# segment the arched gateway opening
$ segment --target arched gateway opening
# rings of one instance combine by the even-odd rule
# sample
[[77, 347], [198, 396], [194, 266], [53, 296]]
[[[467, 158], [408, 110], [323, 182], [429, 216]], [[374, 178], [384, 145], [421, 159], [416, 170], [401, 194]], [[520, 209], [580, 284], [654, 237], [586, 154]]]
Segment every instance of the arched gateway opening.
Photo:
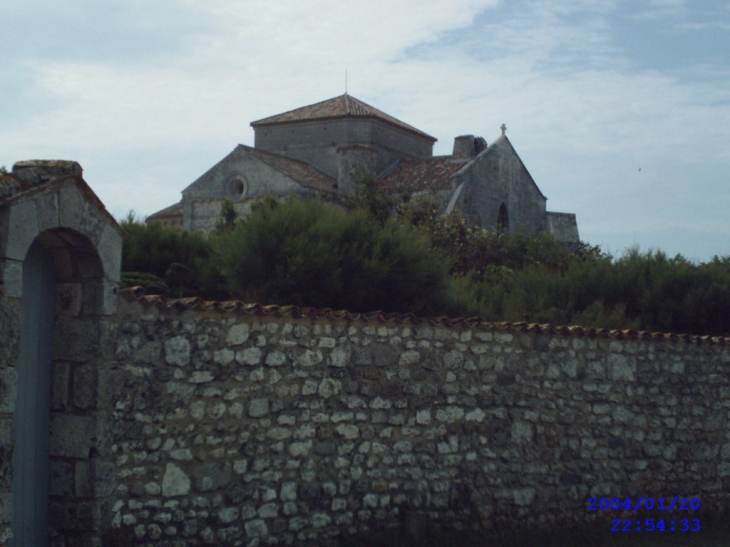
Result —
[[36, 546], [43, 547], [48, 546], [49, 468], [50, 390], [52, 348], [52, 332], [54, 319], [56, 288], [56, 278], [52, 257], [46, 248], [37, 240], [30, 247], [23, 264], [21, 311], [21, 327], [18, 360], [16, 366], [18, 382], [15, 418], [16, 443], [13, 459], [14, 478], [12, 491], [14, 511], [12, 547]]
[[98, 452], [97, 407], [98, 364], [101, 330], [95, 324], [101, 311], [100, 291], [104, 289], [101, 260], [88, 238], [72, 230], [57, 229], [43, 232], [31, 244], [23, 262], [19, 352], [16, 367], [18, 380], [15, 419], [16, 442], [13, 457], [13, 536], [10, 547], [47, 547], [51, 537], [64, 536], [68, 539], [94, 533], [97, 524], [92, 520], [73, 522], [74, 530], [67, 530], [69, 512], [82, 515], [71, 508], [83, 500], [95, 497], [94, 469], [98, 464], [94, 458]]

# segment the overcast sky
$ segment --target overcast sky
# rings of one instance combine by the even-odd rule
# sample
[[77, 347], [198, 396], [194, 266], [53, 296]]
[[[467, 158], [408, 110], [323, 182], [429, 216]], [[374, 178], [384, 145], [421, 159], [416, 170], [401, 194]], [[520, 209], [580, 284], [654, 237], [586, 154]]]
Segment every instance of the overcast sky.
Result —
[[501, 124], [548, 201], [548, 210], [576, 213], [581, 239], [616, 254], [633, 245], [705, 261], [716, 255], [730, 255], [730, 3], [723, 0], [203, 0], [28, 0], [0, 3], [3, 31], [0, 35], [0, 166], [27, 159], [72, 159], [82, 164], [85, 179], [117, 218], [133, 210], [143, 217], [180, 200], [180, 191], [241, 143], [253, 145], [251, 121], [343, 94], [347, 69], [349, 94], [438, 138], [434, 154], [450, 154], [454, 136], [471, 133], [495, 141]]

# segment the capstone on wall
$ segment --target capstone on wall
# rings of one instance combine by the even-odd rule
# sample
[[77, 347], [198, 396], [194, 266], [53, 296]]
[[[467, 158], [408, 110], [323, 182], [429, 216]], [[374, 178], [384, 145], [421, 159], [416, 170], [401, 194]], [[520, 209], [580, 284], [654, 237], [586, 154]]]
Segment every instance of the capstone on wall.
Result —
[[134, 301], [121, 304], [116, 332], [116, 379], [110, 388], [117, 487], [112, 497], [112, 525], [135, 536], [139, 545], [207, 545], [322, 544], [324, 538], [398, 524], [408, 511], [426, 511], [431, 522], [488, 529], [496, 525], [553, 527], [588, 521], [587, 497], [683, 496], [700, 498], [704, 507], [726, 507], [730, 499], [730, 353], [727, 345], [501, 331], [487, 325], [450, 327], [308, 318], [169, 308]]

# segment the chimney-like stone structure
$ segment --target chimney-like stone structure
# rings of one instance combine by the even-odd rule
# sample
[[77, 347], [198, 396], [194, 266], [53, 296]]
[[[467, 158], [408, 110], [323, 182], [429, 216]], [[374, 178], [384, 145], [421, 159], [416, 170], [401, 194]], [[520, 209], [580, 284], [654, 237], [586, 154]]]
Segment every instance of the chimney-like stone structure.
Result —
[[473, 135], [464, 135], [454, 138], [453, 157], [467, 159], [473, 158], [488, 147], [486, 141], [483, 137], [476, 137]]

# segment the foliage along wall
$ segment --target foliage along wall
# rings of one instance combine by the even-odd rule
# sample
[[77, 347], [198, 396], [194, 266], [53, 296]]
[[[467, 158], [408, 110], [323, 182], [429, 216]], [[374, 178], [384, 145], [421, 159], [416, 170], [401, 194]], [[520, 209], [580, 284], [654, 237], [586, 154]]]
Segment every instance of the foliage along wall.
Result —
[[588, 497], [698, 497], [704, 507], [724, 508], [730, 500], [730, 340], [571, 328], [558, 330], [523, 324], [494, 325], [464, 321], [416, 321], [410, 316], [360, 316], [319, 310], [205, 303], [193, 298], [169, 306], [161, 298], [141, 296], [127, 289], [117, 317], [116, 356], [107, 376], [117, 482], [109, 517], [111, 526], [149, 546], [298, 544], [384, 526], [398, 526], [407, 512], [426, 512], [431, 522], [488, 529], [496, 525], [552, 527], [603, 519], [609, 528], [611, 513], [587, 512]]

